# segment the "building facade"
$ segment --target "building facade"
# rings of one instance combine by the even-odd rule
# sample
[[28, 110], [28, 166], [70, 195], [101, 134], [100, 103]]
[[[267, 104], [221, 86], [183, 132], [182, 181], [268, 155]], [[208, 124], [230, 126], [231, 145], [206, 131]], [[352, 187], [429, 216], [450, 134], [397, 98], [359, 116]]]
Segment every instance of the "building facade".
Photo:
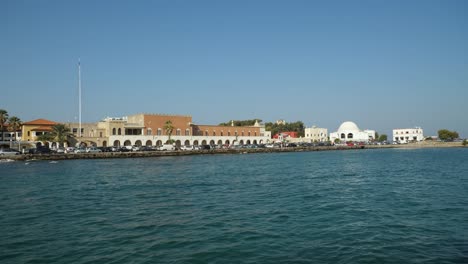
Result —
[[177, 146], [186, 145], [221, 145], [244, 144], [258, 144], [270, 142], [271, 132], [265, 131], [265, 127], [256, 122], [255, 126], [228, 126], [202, 125], [194, 124], [191, 116], [179, 115], [147, 114], [137, 114], [122, 118], [107, 118], [100, 122], [99, 126], [104, 127], [109, 135], [107, 142], [109, 146], [131, 146], [135, 145], [158, 146], [173, 141]]
[[324, 142], [328, 141], [328, 130], [325, 128], [319, 128], [315, 126], [313, 126], [309, 128], [305, 128], [304, 137], [307, 140], [305, 141], [314, 142]]
[[353, 122], [349, 121], [342, 123], [336, 132], [330, 133], [330, 141], [335, 142], [337, 139], [342, 142], [350, 142], [348, 141], [357, 142], [367, 142], [375, 140], [375, 130], [360, 130], [357, 125]]
[[418, 142], [424, 140], [423, 131], [423, 129], [419, 127], [414, 127], [416, 128], [398, 129], [393, 129], [393, 135], [392, 137], [394, 142], [405, 143], [414, 142]]
[[52, 131], [52, 127], [57, 124], [56, 122], [44, 119], [38, 119], [23, 123], [22, 128], [22, 141], [37, 141], [37, 137], [38, 137], [44, 134], [49, 133]]

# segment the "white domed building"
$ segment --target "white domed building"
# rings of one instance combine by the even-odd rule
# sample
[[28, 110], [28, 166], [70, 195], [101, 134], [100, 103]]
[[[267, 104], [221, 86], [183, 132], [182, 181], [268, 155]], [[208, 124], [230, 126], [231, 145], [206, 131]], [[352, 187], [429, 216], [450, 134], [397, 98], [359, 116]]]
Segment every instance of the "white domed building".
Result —
[[355, 142], [367, 142], [371, 141], [375, 139], [375, 130], [365, 130], [361, 131], [357, 125], [353, 122], [349, 121], [346, 121], [340, 125], [337, 132], [330, 133], [330, 141], [333, 142], [337, 139], [344, 142], [352, 141]]

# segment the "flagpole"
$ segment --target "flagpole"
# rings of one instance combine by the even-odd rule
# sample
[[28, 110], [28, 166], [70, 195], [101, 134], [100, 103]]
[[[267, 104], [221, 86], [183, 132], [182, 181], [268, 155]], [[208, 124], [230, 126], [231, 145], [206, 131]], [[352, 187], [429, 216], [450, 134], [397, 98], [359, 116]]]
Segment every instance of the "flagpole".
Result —
[[81, 116], [82, 112], [81, 97], [81, 69], [80, 60], [79, 58], [78, 65], [78, 72], [79, 78], [78, 82], [79, 94], [79, 130], [78, 134], [80, 138], [81, 136], [81, 127], [82, 123]]

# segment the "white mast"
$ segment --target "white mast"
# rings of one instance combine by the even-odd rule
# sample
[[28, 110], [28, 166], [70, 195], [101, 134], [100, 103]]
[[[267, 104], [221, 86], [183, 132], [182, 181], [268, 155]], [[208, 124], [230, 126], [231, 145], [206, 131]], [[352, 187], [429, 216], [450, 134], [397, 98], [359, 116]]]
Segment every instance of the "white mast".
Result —
[[78, 82], [79, 94], [79, 129], [78, 136], [81, 137], [81, 111], [82, 113], [81, 104], [81, 69], [80, 60], [79, 58], [78, 65], [78, 72], [79, 78]]

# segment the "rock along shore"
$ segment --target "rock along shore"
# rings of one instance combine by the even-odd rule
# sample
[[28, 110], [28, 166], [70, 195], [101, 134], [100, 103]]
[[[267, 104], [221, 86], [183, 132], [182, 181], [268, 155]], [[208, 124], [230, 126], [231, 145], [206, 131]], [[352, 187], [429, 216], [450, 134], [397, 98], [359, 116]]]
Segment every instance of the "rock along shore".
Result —
[[40, 160], [61, 160], [84, 159], [100, 159], [123, 158], [135, 158], [154, 157], [177, 156], [202, 155], [225, 154], [241, 154], [264, 153], [298, 152], [321, 151], [344, 150], [371, 149], [404, 148], [437, 148], [458, 147], [462, 147], [462, 144], [442, 143], [423, 144], [419, 143], [399, 145], [377, 145], [351, 146], [319, 146], [315, 147], [273, 148], [241, 149], [219, 149], [211, 150], [189, 151], [160, 151], [138, 152], [113, 152], [91, 153], [45, 154], [24, 154], [12, 156], [0, 156], [0, 159], [23, 160], [29, 160], [33, 159]]
[[268, 148], [246, 149], [222, 149], [191, 151], [168, 151], [126, 152], [113, 152], [91, 153], [75, 153], [59, 154], [55, 153], [51, 154], [24, 154], [12, 156], [6, 156], [0, 157], [0, 159], [23, 160], [29, 160], [33, 159], [40, 160], [60, 160], [83, 159], [100, 159], [123, 158], [135, 158], [154, 157], [177, 156], [202, 155], [225, 154], [240, 154], [263, 153], [299, 152], [312, 151], [348, 150], [370, 148], [392, 148], [392, 145], [386, 145], [384, 146], [355, 146], [351, 147], [345, 146], [331, 146], [311, 147], [279, 148]]

